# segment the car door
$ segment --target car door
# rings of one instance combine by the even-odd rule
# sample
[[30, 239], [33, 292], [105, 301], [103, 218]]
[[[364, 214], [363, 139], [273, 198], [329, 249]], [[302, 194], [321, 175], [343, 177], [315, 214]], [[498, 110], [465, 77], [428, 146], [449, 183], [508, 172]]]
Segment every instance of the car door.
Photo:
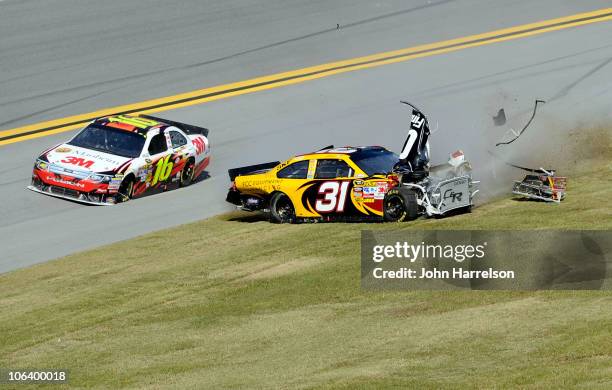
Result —
[[321, 215], [341, 215], [352, 214], [356, 211], [352, 204], [350, 197], [355, 170], [344, 159], [334, 158], [322, 158], [316, 160], [316, 166], [314, 174], [314, 184], [306, 196], [316, 212]]
[[200, 162], [197, 158], [194, 148], [188, 140], [185, 134], [175, 128], [170, 128], [168, 130], [172, 151], [172, 156], [171, 158], [175, 163], [172, 174], [178, 181], [179, 176], [188, 160], [192, 157], [194, 158], [194, 166]]
[[153, 169], [151, 175], [147, 177], [146, 183], [148, 188], [155, 188], [167, 183], [171, 178], [171, 174], [173, 169], [174, 163], [171, 158], [172, 150], [171, 145], [169, 145], [169, 138], [163, 129], [149, 132], [147, 136], [147, 143], [145, 147], [144, 157], [152, 162], [150, 162]]

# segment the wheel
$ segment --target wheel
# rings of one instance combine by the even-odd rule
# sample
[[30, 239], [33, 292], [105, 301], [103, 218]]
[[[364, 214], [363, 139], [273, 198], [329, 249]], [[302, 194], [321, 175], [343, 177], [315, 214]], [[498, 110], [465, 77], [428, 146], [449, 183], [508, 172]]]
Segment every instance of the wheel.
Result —
[[270, 201], [270, 212], [272, 221], [276, 223], [294, 223], [296, 219], [294, 206], [288, 196], [283, 193], [277, 192], [272, 197]]
[[193, 182], [195, 170], [195, 162], [191, 159], [189, 159], [185, 165], [185, 166], [181, 172], [179, 185], [181, 186], [179, 187], [187, 187]]
[[412, 189], [399, 188], [401, 189], [396, 188], [389, 191], [385, 196], [383, 203], [383, 213], [385, 221], [394, 222], [399, 222], [416, 219], [418, 215], [418, 207], [416, 194]]
[[134, 190], [134, 181], [132, 176], [127, 176], [122, 182], [118, 190], [117, 203], [125, 202], [132, 199]]

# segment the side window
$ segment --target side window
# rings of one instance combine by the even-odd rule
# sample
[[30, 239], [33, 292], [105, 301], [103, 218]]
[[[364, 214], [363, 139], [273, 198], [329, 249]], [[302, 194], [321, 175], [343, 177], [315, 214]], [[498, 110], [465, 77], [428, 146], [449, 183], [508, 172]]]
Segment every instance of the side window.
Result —
[[166, 151], [167, 149], [167, 144], [165, 136], [160, 133], [156, 135], [151, 139], [148, 149], [148, 151], [150, 155], [155, 155]]
[[297, 162], [293, 163], [282, 169], [277, 173], [277, 177], [279, 178], [302, 179], [306, 179], [307, 177], [309, 161], [307, 160]]
[[170, 133], [171, 143], [173, 148], [178, 148], [187, 144], [187, 140], [183, 135], [176, 131], [171, 131]]
[[345, 161], [336, 159], [319, 159], [317, 163], [315, 175], [315, 179], [330, 179], [342, 177], [352, 177], [353, 171]]

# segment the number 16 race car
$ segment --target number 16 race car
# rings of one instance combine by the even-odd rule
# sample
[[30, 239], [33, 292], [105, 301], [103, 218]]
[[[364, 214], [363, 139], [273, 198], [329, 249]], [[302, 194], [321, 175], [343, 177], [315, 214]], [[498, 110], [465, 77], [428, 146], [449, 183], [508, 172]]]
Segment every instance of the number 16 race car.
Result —
[[47, 150], [38, 157], [34, 166], [31, 184], [28, 189], [41, 193], [82, 203], [98, 205], [112, 205], [149, 193], [166, 190], [169, 185], [187, 186], [200, 176], [210, 162], [210, 149], [207, 129], [144, 115], [139, 116], [120, 115], [100, 118], [92, 122], [67, 142]]
[[422, 214], [433, 215], [445, 215], [452, 210], [471, 209], [473, 196], [479, 191], [475, 187], [479, 183], [471, 179], [471, 168], [460, 151], [453, 153], [448, 164], [429, 168], [428, 126], [427, 118], [413, 105], [413, 114], [408, 137], [399, 156], [380, 146], [352, 147], [335, 148], [331, 146], [316, 152], [295, 157], [282, 163], [275, 162], [231, 169], [229, 175], [232, 182], [226, 200], [244, 210], [251, 211], [269, 211], [272, 222], [321, 221], [342, 220], [349, 221], [372, 220], [401, 221], [413, 219]]

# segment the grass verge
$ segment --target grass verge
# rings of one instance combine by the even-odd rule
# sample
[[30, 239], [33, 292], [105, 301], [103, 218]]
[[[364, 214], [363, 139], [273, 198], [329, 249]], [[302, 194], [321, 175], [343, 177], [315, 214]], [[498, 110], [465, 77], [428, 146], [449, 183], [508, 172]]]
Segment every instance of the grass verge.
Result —
[[607, 388], [612, 387], [612, 295], [608, 292], [483, 292], [407, 292], [375, 293], [359, 289], [359, 235], [361, 230], [428, 229], [528, 229], [532, 228], [579, 229], [612, 229], [612, 209], [603, 199], [612, 192], [609, 163], [594, 171], [571, 177], [568, 198], [560, 205], [501, 199], [476, 209], [472, 213], [441, 220], [426, 219], [404, 224], [309, 224], [290, 226], [273, 225], [249, 214], [234, 213], [148, 235], [0, 276], [0, 368], [70, 368], [71, 387], [94, 388], [374, 388], [389, 387], [442, 388], [562, 388], [580, 386]]

